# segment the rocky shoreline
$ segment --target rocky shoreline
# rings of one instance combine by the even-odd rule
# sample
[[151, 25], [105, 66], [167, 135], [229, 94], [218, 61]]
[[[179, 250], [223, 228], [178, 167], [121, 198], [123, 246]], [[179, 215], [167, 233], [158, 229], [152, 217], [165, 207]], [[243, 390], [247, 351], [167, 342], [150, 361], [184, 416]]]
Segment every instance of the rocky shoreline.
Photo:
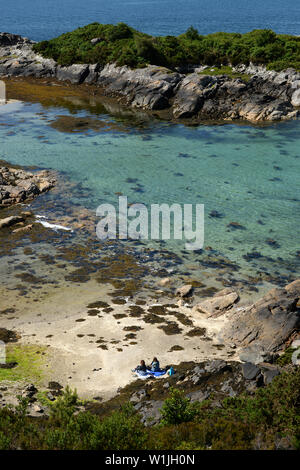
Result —
[[[172, 365], [176, 371], [172, 377], [167, 375], [159, 379], [137, 380], [130, 371], [130, 364], [135, 356], [124, 351], [118, 362], [128, 369], [122, 381], [119, 375], [119, 383], [124, 383], [107, 398], [103, 392], [103, 384], [112, 386], [111, 367], [115, 360], [105, 344], [106, 336], [105, 329], [100, 330], [105, 337], [97, 342], [101, 350], [99, 354], [107, 358], [103, 363], [98, 360], [97, 364], [90, 359], [86, 363], [85, 348], [82, 357], [72, 354], [72, 366], [64, 363], [65, 373], [70, 374], [69, 367], [74, 375], [81, 362], [84, 368], [80, 381], [85, 383], [87, 374], [95, 373], [95, 384], [94, 395], [87, 396], [86, 408], [97, 414], [102, 414], [112, 410], [129, 401], [140, 414], [142, 421], [146, 426], [156, 424], [160, 421], [160, 408], [171, 387], [175, 387], [183, 391], [190, 400], [200, 402], [208, 399], [213, 400], [212, 406], [218, 407], [224, 398], [238, 396], [243, 393], [252, 395], [259, 388], [269, 385], [275, 377], [285, 372], [296, 370], [300, 361], [297, 357], [292, 361], [291, 354], [296, 351], [300, 352], [300, 278], [281, 289], [273, 289], [258, 301], [251, 305], [239, 307], [239, 294], [224, 290], [199, 302], [193, 295], [193, 290], [186, 288], [175, 291], [175, 299], [172, 307], [157, 305], [154, 315], [159, 321], [157, 330], [155, 324], [151, 327], [152, 335], [151, 345], [155, 339], [155, 330], [161, 334], [161, 324], [169, 314], [181, 319], [182, 325], [189, 325], [182, 331], [165, 331], [165, 343], [176, 334], [176, 341], [180, 343], [182, 339], [189, 339], [184, 355], [186, 362], [178, 362], [178, 352], [184, 348], [177, 346], [170, 349], [171, 355], [162, 354], [162, 363], [164, 367]], [[17, 405], [16, 394], [29, 399], [28, 413], [32, 416], [40, 416], [49, 413], [49, 404], [59, 396], [66, 385], [72, 386], [72, 381], [66, 381], [61, 373], [53, 367], [53, 372], [44, 379], [44, 385], [22, 381], [12, 383], [5, 381], [0, 383], [0, 406]], [[19, 326], [17, 322], [14, 330], [0, 329], [0, 338], [8, 343], [24, 344], [23, 335], [27, 336], [23, 317]], [[93, 302], [93, 308], [85, 319], [81, 316], [81, 320], [94, 325], [93, 332], [97, 332], [96, 323], [107, 308], [105, 301]], [[47, 331], [48, 342], [53, 335], [49, 333], [56, 323], [52, 317], [52, 326], [44, 325], [39, 318], [36, 330], [32, 318], [29, 324], [30, 331], [37, 331], [43, 336]], [[198, 361], [190, 354], [196, 345], [203, 343], [211, 350], [210, 357]], [[140, 326], [123, 328], [126, 331], [135, 331], [126, 336], [125, 341], [134, 338], [144, 329]], [[19, 363], [15, 362], [0, 365], [0, 369], [17, 368]], [[59, 352], [59, 346], [53, 343], [57, 364], [62, 362]], [[143, 325], [144, 320], [134, 311], [135, 321]], [[77, 328], [73, 331], [80, 337], [84, 336]], [[181, 305], [183, 300], [190, 302], [189, 307]], [[147, 347], [147, 340], [143, 339], [143, 352]], [[38, 343], [38, 353], [42, 352], [42, 344]], [[123, 323], [119, 314], [118, 321], [122, 328]], [[71, 334], [71, 316], [68, 322]], [[39, 401], [41, 395], [48, 400]], [[58, 317], [58, 329], [62, 328]], [[120, 305], [120, 311], [124, 311], [124, 306]], [[148, 306], [150, 312], [154, 306]], [[94, 366], [93, 372], [88, 368]], [[94, 337], [94, 333], [86, 336]], [[110, 381], [106, 380], [109, 373]]]
[[255, 122], [272, 122], [300, 117], [300, 73], [292, 69], [281, 72], [266, 71], [265, 67], [243, 66], [236, 67], [235, 71], [247, 76], [247, 80], [240, 78], [231, 78], [225, 75], [209, 75], [210, 67], [193, 67], [187, 72], [183, 73], [152, 65], [142, 69], [132, 69], [111, 64], [104, 66], [97, 64], [75, 64], [67, 67], [58, 65], [54, 60], [41, 57], [32, 50], [33, 41], [14, 34], [0, 33], [0, 77], [33, 77], [39, 79], [44, 78], [77, 84], [84, 84], [92, 86], [92, 93], [102, 93], [116, 98], [128, 106], [142, 109], [164, 115], [173, 120], [190, 120], [196, 123], [205, 120], [223, 120], [227, 121], [240, 120]]
[[15, 168], [6, 166], [0, 166], [0, 206], [4, 207], [19, 203], [27, 202], [34, 199], [36, 196], [49, 190], [54, 187], [55, 181], [52, 175], [51, 176], [49, 171], [45, 170], [34, 173], [19, 168]]
[[[0, 210], [18, 204], [28, 203], [39, 195], [48, 191], [55, 186], [55, 180], [49, 171], [45, 170], [34, 173], [10, 166], [5, 161], [5, 166], [0, 166]], [[6, 213], [3, 219], [0, 211], [0, 230], [8, 228], [12, 228], [12, 233], [25, 233], [31, 230], [33, 226], [31, 222], [28, 225], [28, 220], [31, 221], [33, 217], [32, 211], [24, 211], [16, 215], [17, 214], [9, 215]]]

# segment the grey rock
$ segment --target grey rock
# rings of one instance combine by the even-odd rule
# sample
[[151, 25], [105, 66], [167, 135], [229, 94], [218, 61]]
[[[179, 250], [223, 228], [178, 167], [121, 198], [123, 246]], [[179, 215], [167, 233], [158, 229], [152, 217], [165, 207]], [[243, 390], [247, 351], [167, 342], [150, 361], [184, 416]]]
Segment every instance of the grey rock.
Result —
[[297, 89], [293, 94], [291, 98], [291, 102], [294, 107], [300, 107], [300, 89]]
[[210, 396], [210, 392], [206, 391], [198, 390], [197, 391], [188, 393], [186, 396], [189, 398], [192, 403], [195, 402], [201, 402], [209, 398]]
[[[254, 344], [251, 345], [241, 350], [240, 354], [239, 352], [239, 357], [241, 361], [250, 363], [254, 364], [258, 364], [262, 362], [267, 362], [272, 361], [273, 355], [269, 352], [264, 350], [261, 346]], [[256, 333], [255, 331], [255, 335], [256, 337]]]
[[300, 348], [300, 339], [296, 339], [298, 340], [294, 340], [291, 345], [291, 347], [296, 349], [299, 348]]
[[222, 360], [219, 359], [208, 362], [205, 366], [205, 371], [209, 373], [217, 373], [227, 368], [227, 363], [223, 360]]
[[132, 70], [128, 67], [118, 67], [113, 64], [108, 64], [103, 68], [99, 74], [98, 83], [101, 87], [104, 87], [106, 92], [111, 95], [118, 95], [124, 97], [127, 103], [133, 107], [151, 109], [149, 110], [163, 109], [169, 106], [169, 98], [173, 96], [175, 88], [180, 79], [180, 75], [162, 67], [152, 66], [142, 69]]
[[244, 364], [242, 364], [242, 371], [243, 375], [246, 380], [255, 380], [256, 378], [260, 373], [260, 369], [254, 364], [248, 362]]
[[27, 199], [32, 199], [41, 193], [47, 191], [53, 187], [55, 183], [54, 179], [49, 177], [48, 173], [44, 171], [34, 174], [24, 170], [4, 167], [0, 167], [0, 204], [7, 206], [16, 203], [24, 202]]
[[44, 412], [44, 408], [42, 407], [38, 404], [34, 404], [32, 407], [32, 411], [36, 413], [43, 414]]
[[141, 402], [137, 402], [139, 403], [134, 404], [134, 409], [137, 411], [141, 409], [143, 405]]
[[90, 41], [92, 45], [95, 45], [103, 41], [102, 40], [101, 38], [92, 38], [94, 39], [90, 39], [92, 40]]
[[225, 396], [234, 397], [238, 394], [237, 393], [231, 386], [229, 381], [228, 381], [224, 383], [221, 388], [221, 391], [227, 395]]
[[38, 390], [37, 389], [34, 385], [35, 384], [29, 384], [22, 392], [22, 396], [29, 399], [33, 398], [35, 394], [36, 394]]
[[273, 381], [273, 379], [281, 373], [280, 368], [275, 366], [276, 365], [265, 364], [263, 363], [259, 365], [259, 366], [261, 370], [264, 382], [264, 385], [267, 385]]
[[217, 81], [216, 78], [208, 75], [191, 74], [184, 78], [181, 82], [177, 92], [173, 107], [173, 115], [176, 119], [181, 118], [189, 118], [197, 113], [203, 105], [205, 98], [211, 97], [215, 94]]
[[130, 399], [130, 402], [133, 403], [137, 403], [146, 398], [148, 395], [145, 389], [141, 389], [143, 390], [139, 390], [132, 395]]
[[68, 81], [73, 84], [80, 84], [84, 82], [84, 81], [87, 77], [89, 73], [89, 65], [83, 64], [76, 64], [66, 67], [62, 66], [58, 66], [56, 72], [56, 78], [61, 81]]
[[143, 406], [139, 411], [141, 418], [142, 423], [146, 426], [152, 426], [159, 423], [159, 422], [161, 418], [160, 410], [163, 404], [163, 401], [157, 400], [150, 400], [145, 402], [144, 402]]
[[196, 366], [193, 370], [194, 374], [195, 374], [199, 376], [204, 374], [205, 373], [205, 369], [199, 366]]
[[89, 66], [89, 71], [84, 81], [84, 83], [91, 84], [96, 84], [98, 80], [99, 73], [101, 69], [101, 68], [100, 64], [94, 64]]

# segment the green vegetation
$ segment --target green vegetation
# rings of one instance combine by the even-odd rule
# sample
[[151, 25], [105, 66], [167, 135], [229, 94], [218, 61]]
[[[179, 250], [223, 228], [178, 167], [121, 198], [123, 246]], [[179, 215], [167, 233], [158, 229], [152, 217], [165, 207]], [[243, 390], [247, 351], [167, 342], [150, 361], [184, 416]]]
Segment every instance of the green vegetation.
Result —
[[[276, 363], [282, 366], [284, 366], [292, 363], [292, 359], [293, 353], [298, 349], [290, 347], [285, 350], [285, 351], [276, 361]], [[299, 357], [300, 355], [300, 348], [299, 350], [299, 354], [296, 356]]]
[[6, 380], [11, 381], [15, 381], [24, 380], [38, 382], [42, 377], [42, 368], [45, 357], [45, 347], [33, 345], [17, 345], [11, 344], [7, 346], [7, 353], [6, 362], [11, 363], [16, 362], [17, 366], [11, 369], [0, 369], [0, 381]]
[[219, 66], [221, 67], [216, 67], [205, 69], [204, 71], [200, 72], [199, 71], [199, 75], [206, 75], [208, 74], [212, 76], [225, 75], [229, 76], [231, 78], [240, 78], [244, 81], [247, 82], [250, 80], [251, 76], [247, 74], [236, 72], [234, 72], [231, 66]]
[[[34, 50], [45, 57], [55, 59], [60, 65], [70, 65], [76, 63], [96, 63], [105, 64], [114, 62], [121, 66], [141, 67], [150, 64], [165, 66], [171, 68], [193, 64], [200, 64], [220, 66], [255, 63], [267, 65], [269, 69], [282, 70], [292, 66], [300, 71], [300, 37], [289, 35], [280, 35], [270, 30], [255, 30], [245, 34], [220, 32], [204, 36], [199, 34], [195, 28], [191, 27], [183, 34], [177, 37], [173, 36], [155, 37], [139, 32], [123, 23], [115, 25], [103, 25], [96, 22], [48, 41], [43, 41], [34, 45]], [[98, 42], [92, 44], [91, 40], [97, 38]]]
[[128, 404], [102, 418], [87, 411], [80, 411], [77, 394], [69, 389], [51, 405], [50, 418], [32, 419], [26, 416], [27, 401], [20, 398], [20, 404], [14, 410], [8, 407], [0, 409], [0, 449], [76, 449], [111, 450], [162, 449], [171, 450], [224, 449], [277, 449], [280, 442], [289, 447], [300, 449], [300, 368], [275, 378], [269, 386], [259, 389], [254, 396], [243, 396], [225, 399], [219, 407], [213, 407], [210, 401], [199, 403], [190, 403], [181, 391], [171, 389], [170, 396], [164, 403], [161, 411], [162, 423], [152, 427], [146, 427], [141, 423], [138, 413]]

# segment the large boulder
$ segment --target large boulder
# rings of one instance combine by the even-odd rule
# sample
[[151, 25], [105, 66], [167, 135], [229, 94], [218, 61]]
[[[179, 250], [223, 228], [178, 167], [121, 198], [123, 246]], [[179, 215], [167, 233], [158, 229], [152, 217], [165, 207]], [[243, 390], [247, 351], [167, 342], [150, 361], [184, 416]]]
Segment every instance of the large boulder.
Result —
[[196, 73], [189, 75], [182, 80], [177, 92], [176, 95], [173, 106], [173, 116], [176, 118], [188, 118], [196, 114], [200, 109], [203, 104], [205, 98], [212, 97], [216, 91], [217, 81], [215, 77], [207, 75], [200, 75]]
[[251, 345], [260, 348], [266, 352], [274, 352], [280, 349], [280, 348], [300, 326], [300, 320], [299, 309], [297, 306], [300, 296], [300, 282], [298, 280], [282, 289], [272, 289], [262, 298], [249, 307], [237, 310], [222, 331], [220, 335], [223, 341], [229, 342], [245, 348]]
[[156, 110], [163, 109], [169, 106], [169, 99], [174, 95], [174, 91], [180, 79], [180, 75], [162, 67], [154, 66], [149, 66], [143, 69], [131, 70], [128, 66], [118, 67], [113, 64], [108, 64], [100, 72], [98, 78], [98, 84], [103, 87], [108, 94], [123, 96], [127, 104], [129, 104], [133, 107], [138, 108], [143, 108], [151, 110]]
[[247, 363], [258, 364], [264, 362], [269, 362], [273, 361], [273, 354], [267, 351], [260, 346], [256, 344], [251, 344], [251, 345], [244, 348], [240, 351], [239, 356], [240, 360]]
[[291, 102], [294, 107], [300, 107], [300, 88], [295, 91], [294, 92], [291, 98]]
[[193, 313], [203, 313], [211, 317], [217, 317], [223, 314], [235, 304], [239, 299], [238, 293], [229, 288], [228, 288], [216, 293], [213, 297], [209, 298], [198, 304], [193, 308]]
[[75, 65], [67, 66], [68, 67], [62, 66], [58, 66], [56, 72], [56, 78], [61, 81], [68, 81], [73, 84], [78, 84], [82, 83], [85, 80], [89, 73], [89, 66], [85, 64], [73, 64]]

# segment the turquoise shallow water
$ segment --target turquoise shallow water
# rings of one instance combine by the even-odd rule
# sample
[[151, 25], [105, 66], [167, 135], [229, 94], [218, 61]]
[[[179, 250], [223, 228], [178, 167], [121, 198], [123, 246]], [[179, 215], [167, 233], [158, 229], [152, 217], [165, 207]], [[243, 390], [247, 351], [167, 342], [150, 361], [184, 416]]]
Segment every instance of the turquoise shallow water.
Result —
[[[299, 270], [299, 223], [300, 207], [299, 180], [300, 158], [300, 122], [296, 121], [261, 127], [242, 125], [204, 125], [196, 127], [187, 127], [156, 121], [149, 121], [142, 126], [134, 127], [131, 121], [121, 120], [100, 112], [74, 111], [73, 116], [89, 116], [114, 124], [113, 130], [97, 132], [91, 130], [78, 133], [63, 133], [48, 125], [59, 115], [70, 115], [66, 108], [43, 108], [40, 104], [18, 103], [0, 108], [0, 138], [1, 158], [17, 164], [51, 168], [62, 172], [81, 189], [70, 199], [70, 204], [80, 204], [92, 210], [103, 202], [118, 203], [118, 193], [128, 196], [128, 202], [151, 203], [201, 203], [205, 205], [205, 247], [210, 246], [218, 256], [223, 256], [239, 266], [242, 272], [254, 275], [258, 271], [266, 271], [277, 276], [283, 276], [288, 273], [295, 277]], [[200, 253], [186, 253], [182, 241], [169, 241], [164, 247], [182, 256], [186, 263], [199, 260]], [[244, 229], [233, 230], [227, 227], [230, 222], [238, 222]], [[222, 216], [217, 218], [210, 215], [212, 211], [216, 211]], [[151, 246], [158, 248], [156, 243], [149, 242]]]

